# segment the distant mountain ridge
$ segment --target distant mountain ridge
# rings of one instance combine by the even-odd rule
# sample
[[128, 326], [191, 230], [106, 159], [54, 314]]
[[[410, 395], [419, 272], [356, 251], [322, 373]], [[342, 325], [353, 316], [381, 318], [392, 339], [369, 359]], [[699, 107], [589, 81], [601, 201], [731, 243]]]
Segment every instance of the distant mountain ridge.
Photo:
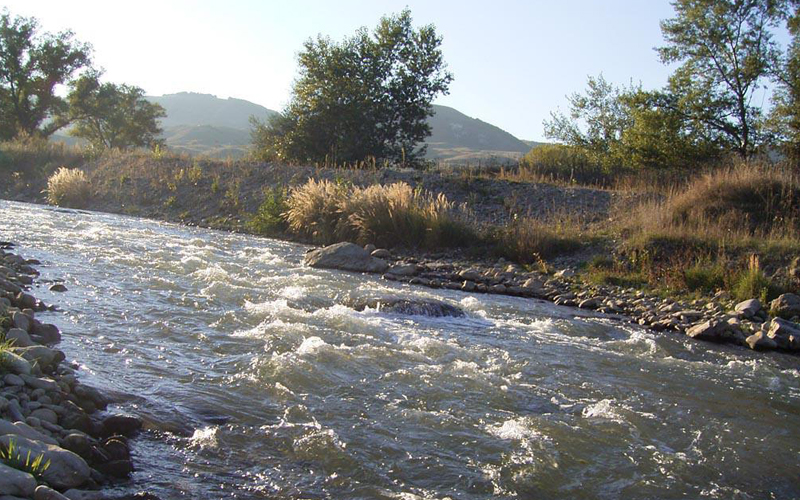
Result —
[[[250, 116], [265, 120], [278, 112], [245, 100], [232, 98], [222, 99], [212, 95], [189, 92], [182, 92], [147, 98], [164, 107], [167, 115], [161, 122], [166, 142], [170, 148], [187, 153], [222, 158], [228, 157], [237, 158], [246, 154], [250, 143]], [[477, 119], [471, 118], [450, 107], [434, 105], [434, 116], [429, 119], [433, 132], [426, 142], [428, 146], [426, 158], [452, 162], [472, 162], [490, 159], [504, 161], [517, 158], [530, 150], [530, 146], [502, 129]]]

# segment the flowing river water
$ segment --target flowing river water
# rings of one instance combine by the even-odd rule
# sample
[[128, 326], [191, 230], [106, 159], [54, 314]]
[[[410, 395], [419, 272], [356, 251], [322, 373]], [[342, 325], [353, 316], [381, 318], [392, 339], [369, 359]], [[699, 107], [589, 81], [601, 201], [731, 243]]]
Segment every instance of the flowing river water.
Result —
[[[16, 241], [21, 255], [41, 260], [41, 280], [64, 279], [70, 291], [56, 295], [43, 286], [33, 293], [62, 311], [40, 315], [63, 328], [61, 350], [81, 364], [81, 379], [115, 395], [117, 408], [144, 417], [147, 430], [132, 443], [137, 472], [120, 491], [147, 489], [164, 498], [454, 498], [722, 498], [800, 498], [800, 358], [696, 342], [675, 334], [660, 334], [572, 309], [527, 299], [419, 288], [382, 281], [379, 277], [305, 268], [302, 263], [307, 246], [113, 215], [59, 210], [47, 207], [0, 201], [0, 239]], [[346, 299], [387, 295], [441, 300], [466, 310], [466, 318], [435, 318], [352, 310]]]

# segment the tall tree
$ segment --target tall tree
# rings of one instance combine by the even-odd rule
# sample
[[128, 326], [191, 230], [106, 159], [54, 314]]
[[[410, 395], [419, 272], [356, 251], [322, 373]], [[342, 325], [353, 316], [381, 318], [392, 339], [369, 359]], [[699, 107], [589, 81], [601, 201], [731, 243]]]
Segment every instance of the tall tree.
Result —
[[0, 17], [0, 115], [4, 120], [0, 133], [5, 139], [20, 134], [48, 136], [65, 124], [56, 117], [65, 110], [65, 101], [56, 95], [56, 87], [69, 81], [78, 70], [90, 64], [91, 46], [73, 40], [73, 32], [67, 31], [56, 34], [38, 34], [38, 20], [31, 18], [13, 17], [5, 10]]
[[109, 83], [100, 83], [98, 74], [90, 73], [76, 80], [67, 98], [69, 107], [68, 118], [75, 125], [70, 131], [71, 135], [87, 139], [93, 146], [101, 149], [108, 148], [124, 149], [140, 146], [150, 146], [156, 143], [161, 132], [158, 119], [166, 116], [165, 110], [159, 104], [150, 102], [145, 98], [144, 91], [139, 87]]
[[676, 12], [676, 18], [662, 21], [661, 28], [668, 45], [657, 50], [664, 63], [682, 63], [670, 80], [670, 89], [674, 95], [680, 96], [676, 109], [707, 128], [709, 134], [727, 142], [739, 155], [746, 158], [752, 155], [759, 144], [759, 132], [760, 108], [752, 105], [754, 93], [768, 75], [778, 56], [777, 46], [772, 38], [771, 30], [780, 24], [786, 4], [785, 0], [674, 0], [672, 4]]
[[290, 103], [281, 115], [266, 123], [254, 123], [253, 136], [256, 154], [266, 158], [296, 161], [330, 161], [335, 163], [364, 160], [369, 157], [396, 160], [411, 160], [425, 153], [420, 144], [431, 131], [426, 119], [432, 115], [431, 101], [436, 95], [447, 92], [452, 75], [446, 71], [440, 47], [441, 39], [430, 25], [414, 30], [410, 11], [406, 9], [398, 15], [383, 18], [371, 34], [363, 27], [355, 35], [337, 43], [323, 36], [307, 41], [299, 56], [300, 75], [294, 84]]
[[774, 69], [774, 74], [777, 86], [773, 95], [773, 108], [771, 112], [769, 123], [770, 132], [781, 142], [785, 154], [795, 162], [800, 161], [800, 0], [792, 0], [791, 3], [794, 7], [794, 12], [788, 19], [787, 25], [789, 32], [792, 37], [782, 61]]

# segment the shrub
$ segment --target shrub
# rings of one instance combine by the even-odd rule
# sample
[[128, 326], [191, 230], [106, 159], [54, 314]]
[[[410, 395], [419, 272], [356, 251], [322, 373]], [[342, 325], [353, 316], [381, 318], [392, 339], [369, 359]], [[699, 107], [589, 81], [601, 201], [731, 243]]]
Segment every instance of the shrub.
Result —
[[287, 202], [286, 218], [290, 229], [296, 233], [308, 237], [314, 242], [322, 244], [329, 244], [335, 242], [340, 231], [336, 231], [341, 219], [340, 204], [348, 197], [349, 189], [343, 185], [324, 180], [318, 181], [310, 178], [307, 183], [295, 188], [290, 192]]
[[608, 175], [601, 166], [591, 162], [590, 158], [583, 149], [579, 147], [560, 144], [542, 144], [532, 149], [520, 160], [519, 171], [519, 177], [522, 179], [542, 181], [557, 181], [573, 183], [592, 184], [602, 183], [607, 180]]
[[305, 184], [292, 190], [287, 201], [286, 217], [291, 231], [309, 237], [316, 242], [325, 244], [346, 240], [392, 247], [398, 245], [433, 248], [472, 244], [477, 238], [476, 234], [463, 219], [459, 209], [442, 194], [436, 196], [421, 190], [415, 190], [405, 183], [397, 183], [386, 186], [376, 185], [362, 188], [311, 179]]
[[754, 255], [750, 257], [748, 268], [739, 274], [732, 288], [734, 297], [738, 300], [747, 300], [753, 298], [758, 298], [765, 304], [780, 295], [783, 291], [766, 276], [760, 267], [758, 256]]
[[59, 206], [75, 208], [83, 208], [88, 204], [91, 193], [91, 187], [89, 181], [84, 172], [78, 169], [69, 169], [61, 166], [48, 180], [47, 191], [47, 199], [49, 203]]
[[286, 202], [287, 196], [286, 188], [280, 186], [264, 189], [264, 200], [259, 207], [257, 211], [253, 216], [246, 224], [247, 229], [256, 234], [267, 236], [273, 236], [281, 234], [285, 232], [288, 226], [285, 216], [288, 206]]
[[422, 246], [432, 248], [455, 246], [466, 244], [477, 238], [472, 230], [455, 216], [456, 208], [442, 193], [436, 196], [418, 189], [414, 190], [406, 183], [395, 183], [388, 186], [376, 185], [361, 189], [354, 189], [349, 199], [342, 204], [341, 212], [347, 216], [348, 229], [355, 231], [356, 240], [362, 243], [372, 243], [382, 246], [394, 246], [398, 244], [410, 247]]

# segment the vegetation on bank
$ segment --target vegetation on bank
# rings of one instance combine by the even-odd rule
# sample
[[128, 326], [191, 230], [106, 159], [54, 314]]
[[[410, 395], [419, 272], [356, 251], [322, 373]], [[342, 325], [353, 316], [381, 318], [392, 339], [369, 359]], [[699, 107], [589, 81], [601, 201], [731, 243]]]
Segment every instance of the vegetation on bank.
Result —
[[524, 168], [470, 174], [473, 182], [463, 182], [463, 172], [430, 172], [463, 191], [464, 203], [454, 203], [438, 192], [426, 191], [413, 183], [381, 182], [392, 170], [347, 170], [201, 160], [166, 153], [109, 151], [99, 156], [82, 156], [79, 149], [33, 142], [0, 145], [7, 163], [0, 175], [17, 180], [6, 187], [5, 197], [16, 192], [28, 192], [22, 199], [36, 199], [48, 177], [57, 173], [59, 163], [80, 168], [91, 189], [75, 188], [76, 206], [173, 219], [270, 236], [324, 244], [346, 240], [383, 246], [425, 250], [461, 249], [478, 258], [501, 258], [538, 268], [553, 268], [546, 262], [566, 258], [561, 265], [579, 266], [579, 274], [586, 282], [659, 290], [671, 294], [713, 294], [723, 289], [736, 298], [770, 298], [782, 291], [800, 291], [800, 173], [789, 165], [736, 160], [684, 180], [656, 184], [619, 184], [637, 202], [612, 209], [613, 219], [582, 219], [566, 207], [556, 212], [507, 213], [503, 219], [489, 223], [474, 216], [482, 200], [477, 179], [513, 185], [537, 180], [524, 180]]

